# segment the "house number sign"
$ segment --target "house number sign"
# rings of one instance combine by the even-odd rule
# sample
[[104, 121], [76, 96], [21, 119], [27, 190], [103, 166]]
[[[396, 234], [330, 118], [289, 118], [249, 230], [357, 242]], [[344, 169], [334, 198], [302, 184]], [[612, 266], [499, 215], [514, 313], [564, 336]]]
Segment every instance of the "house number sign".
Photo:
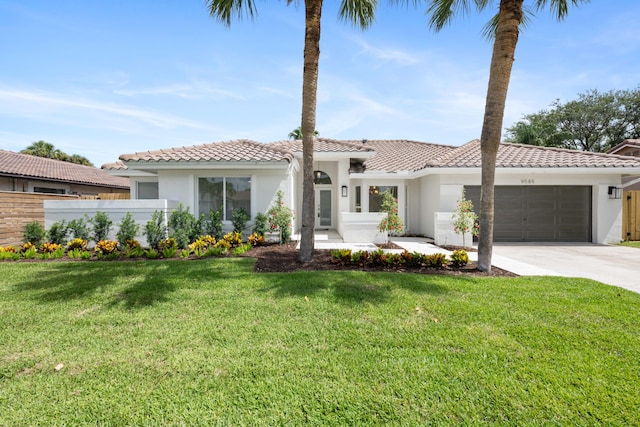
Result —
[[521, 179], [521, 184], [535, 184], [535, 180], [533, 179], [523, 179], [525, 178]]

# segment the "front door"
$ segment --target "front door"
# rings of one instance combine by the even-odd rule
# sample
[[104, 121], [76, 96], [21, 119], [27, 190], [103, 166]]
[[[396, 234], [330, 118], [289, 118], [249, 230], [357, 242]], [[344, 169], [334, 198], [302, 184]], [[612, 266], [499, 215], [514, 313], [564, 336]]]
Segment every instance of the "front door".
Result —
[[316, 189], [315, 199], [316, 203], [316, 210], [315, 229], [329, 229], [332, 225], [332, 189]]

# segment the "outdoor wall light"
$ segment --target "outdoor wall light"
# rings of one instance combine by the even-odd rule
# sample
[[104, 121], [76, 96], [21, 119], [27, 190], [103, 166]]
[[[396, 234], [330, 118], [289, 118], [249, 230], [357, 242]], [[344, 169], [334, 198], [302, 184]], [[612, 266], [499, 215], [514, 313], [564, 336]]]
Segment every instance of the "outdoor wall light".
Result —
[[617, 187], [613, 186], [609, 186], [608, 189], [608, 193], [609, 199], [621, 199], [622, 197], [622, 188]]
[[348, 195], [348, 187], [345, 185], [344, 184], [341, 188], [341, 196], [343, 197], [347, 197]]

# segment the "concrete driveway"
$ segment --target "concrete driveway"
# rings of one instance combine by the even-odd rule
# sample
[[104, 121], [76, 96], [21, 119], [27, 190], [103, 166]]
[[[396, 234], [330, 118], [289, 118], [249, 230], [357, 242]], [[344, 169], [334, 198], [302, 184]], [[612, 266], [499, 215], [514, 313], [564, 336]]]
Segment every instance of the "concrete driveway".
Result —
[[635, 292], [640, 293], [640, 249], [620, 246], [577, 243], [494, 243], [492, 264], [520, 275], [548, 275], [589, 278], [607, 284], [624, 288]]

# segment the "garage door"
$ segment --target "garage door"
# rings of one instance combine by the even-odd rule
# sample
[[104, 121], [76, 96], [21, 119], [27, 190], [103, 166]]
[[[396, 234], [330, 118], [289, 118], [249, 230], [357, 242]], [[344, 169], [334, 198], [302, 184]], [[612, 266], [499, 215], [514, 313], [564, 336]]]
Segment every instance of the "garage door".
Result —
[[[495, 186], [495, 211], [494, 242], [591, 242], [591, 186]], [[466, 197], [473, 202], [475, 211], [479, 215], [480, 199], [480, 186], [467, 186], [466, 191]]]

